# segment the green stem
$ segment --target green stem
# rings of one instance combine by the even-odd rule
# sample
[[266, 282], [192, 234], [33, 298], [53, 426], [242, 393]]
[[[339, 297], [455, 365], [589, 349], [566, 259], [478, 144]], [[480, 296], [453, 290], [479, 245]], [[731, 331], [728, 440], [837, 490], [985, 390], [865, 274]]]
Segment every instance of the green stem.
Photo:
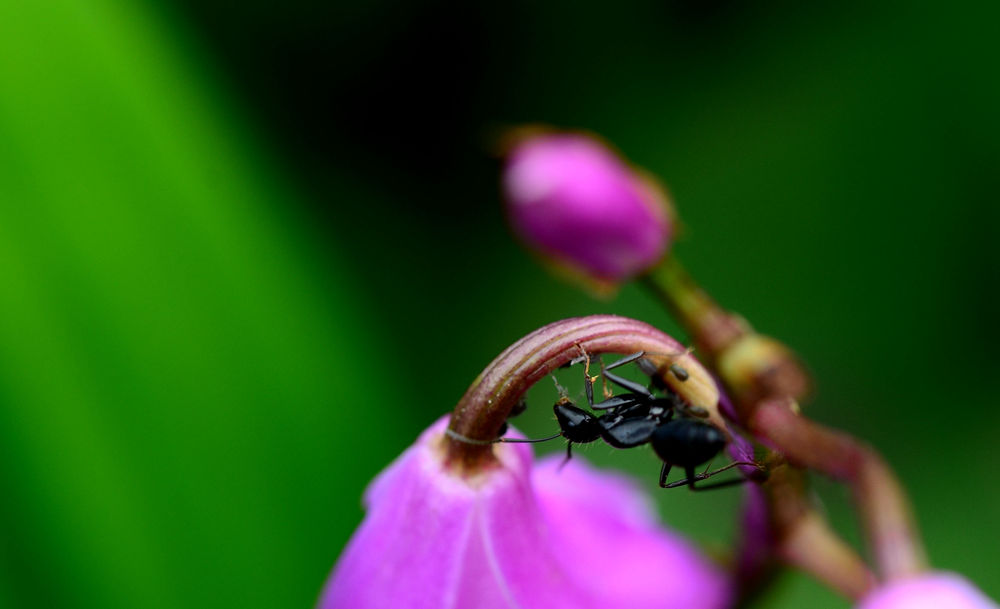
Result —
[[659, 264], [642, 277], [642, 282], [661, 302], [688, 331], [699, 349], [709, 355], [719, 353], [739, 338], [752, 331], [742, 319], [722, 309], [694, 280], [675, 256], [666, 256]]

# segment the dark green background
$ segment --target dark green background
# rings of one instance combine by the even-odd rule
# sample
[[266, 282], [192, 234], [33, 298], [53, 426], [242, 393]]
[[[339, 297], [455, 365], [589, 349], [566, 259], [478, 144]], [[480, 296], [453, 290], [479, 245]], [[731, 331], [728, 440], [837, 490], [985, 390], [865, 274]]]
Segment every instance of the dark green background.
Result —
[[[595, 300], [547, 275], [506, 233], [499, 204], [492, 138], [503, 127], [531, 120], [595, 130], [668, 183], [686, 223], [675, 250], [719, 300], [796, 348], [810, 364], [819, 385], [810, 415], [870, 440], [883, 450], [911, 491], [935, 566], [966, 573], [994, 598], [1000, 597], [1000, 494], [997, 490], [997, 248], [1000, 134], [997, 13], [987, 2], [941, 5], [722, 1], [492, 4], [185, 1], [169, 4], [99, 0], [1, 0], [0, 19], [0, 605], [10, 607], [192, 608], [308, 607], [361, 514], [358, 500], [367, 481], [454, 403], [481, 368], [506, 345], [537, 326], [564, 317], [602, 311], [634, 316], [676, 332], [676, 326], [634, 285], [609, 302]], [[733, 536], [738, 491], [698, 494], [656, 492], [665, 519], [715, 549]], [[848, 606], [805, 576], [790, 574], [760, 603], [769, 608]], [[652, 489], [657, 465], [649, 453], [592, 447], [589, 459], [634, 470]], [[832, 517], [850, 539], [858, 538], [843, 489], [816, 481]], [[547, 408], [538, 407], [522, 423], [532, 435], [553, 429]]]

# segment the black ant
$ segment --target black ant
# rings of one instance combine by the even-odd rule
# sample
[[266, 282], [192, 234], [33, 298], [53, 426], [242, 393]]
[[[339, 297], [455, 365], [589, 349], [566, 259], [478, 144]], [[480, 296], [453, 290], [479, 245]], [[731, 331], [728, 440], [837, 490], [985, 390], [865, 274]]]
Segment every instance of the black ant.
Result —
[[[687, 404], [675, 393], [661, 385], [667, 396], [658, 398], [644, 385], [624, 378], [608, 371], [632, 362], [639, 362], [640, 370], [647, 371], [643, 352], [638, 352], [601, 368], [601, 374], [605, 380], [626, 390], [625, 394], [607, 395], [603, 401], [594, 403], [593, 385], [598, 377], [589, 375], [590, 357], [585, 354], [571, 361], [568, 365], [585, 362], [585, 388], [588, 404], [592, 410], [605, 412], [597, 416], [573, 404], [567, 396], [567, 392], [555, 381], [561, 396], [553, 407], [560, 429], [559, 433], [541, 439], [509, 439], [501, 437], [497, 442], [545, 442], [561, 436], [568, 440], [566, 462], [572, 457], [572, 445], [590, 443], [600, 439], [615, 448], [631, 448], [648, 442], [662, 462], [659, 483], [663, 489], [686, 485], [692, 490], [704, 490], [724, 487], [745, 482], [744, 478], [697, 486], [698, 482], [739, 465], [757, 465], [749, 462], [735, 462], [716, 470], [695, 475], [695, 468], [711, 460], [720, 453], [727, 443], [726, 435], [712, 424], [691, 417], [704, 417], [708, 413], [702, 408]], [[666, 483], [667, 476], [674, 465], [685, 468], [685, 480]], [[676, 365], [670, 369], [678, 379], [686, 380], [687, 372]], [[686, 416], [675, 419], [675, 412]]]

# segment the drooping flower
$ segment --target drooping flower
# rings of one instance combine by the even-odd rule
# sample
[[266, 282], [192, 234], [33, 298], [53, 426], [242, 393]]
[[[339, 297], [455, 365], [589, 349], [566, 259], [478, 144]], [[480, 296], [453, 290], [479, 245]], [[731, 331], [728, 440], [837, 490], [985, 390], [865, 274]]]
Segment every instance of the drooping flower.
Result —
[[870, 594], [858, 605], [857, 609], [998, 609], [998, 605], [986, 596], [965, 578], [953, 573], [939, 572], [931, 572], [912, 578], [899, 580], [882, 586]]
[[319, 609], [464, 609], [535, 608], [544, 609], [716, 609], [726, 606], [731, 596], [725, 575], [682, 538], [659, 527], [645, 496], [626, 478], [590, 469], [578, 456], [560, 471], [559, 458], [544, 460], [534, 467], [528, 445], [497, 444], [495, 465], [465, 476], [445, 466], [443, 444], [446, 422], [443, 418], [422, 434], [416, 443], [375, 479], [365, 496], [367, 515], [340, 558], [319, 602]]
[[527, 245], [557, 265], [599, 282], [618, 283], [634, 276], [656, 264], [667, 249], [671, 235], [669, 205], [664, 194], [649, 180], [635, 171], [598, 140], [581, 134], [561, 133], [546, 133], [523, 139], [508, 154], [503, 180], [508, 216], [514, 230]]

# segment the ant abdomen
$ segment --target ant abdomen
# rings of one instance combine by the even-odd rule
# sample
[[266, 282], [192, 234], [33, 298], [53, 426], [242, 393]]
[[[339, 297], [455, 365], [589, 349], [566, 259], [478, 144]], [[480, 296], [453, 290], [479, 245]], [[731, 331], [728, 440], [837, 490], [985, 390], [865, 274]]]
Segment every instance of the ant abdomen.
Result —
[[655, 452], [664, 462], [684, 467], [693, 467], [709, 461], [719, 453], [726, 445], [726, 437], [719, 429], [709, 423], [692, 419], [676, 419], [658, 426], [652, 433], [650, 441]]

